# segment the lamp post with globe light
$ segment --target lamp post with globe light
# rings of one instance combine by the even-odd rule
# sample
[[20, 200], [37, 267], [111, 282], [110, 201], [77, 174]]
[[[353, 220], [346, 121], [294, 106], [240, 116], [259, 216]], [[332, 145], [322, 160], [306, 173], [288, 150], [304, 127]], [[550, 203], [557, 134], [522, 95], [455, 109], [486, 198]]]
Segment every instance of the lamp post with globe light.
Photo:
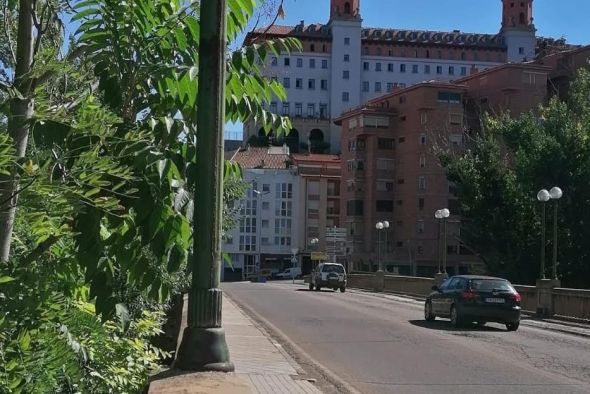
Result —
[[557, 231], [558, 209], [558, 201], [563, 195], [563, 191], [557, 186], [552, 188], [549, 192], [549, 194], [552, 200], [555, 200], [554, 208], [553, 233], [553, 248], [552, 275], [552, 279], [557, 279]]
[[447, 274], [446, 265], [447, 256], [446, 255], [447, 232], [446, 227], [446, 221], [450, 214], [450, 210], [446, 208], [435, 211], [435, 218], [439, 220], [439, 243], [440, 241], [440, 224], [442, 220], [443, 234], [442, 250], [439, 249], [439, 274], [441, 274], [440, 265], [440, 253], [442, 253], [442, 274], [445, 275]]
[[381, 243], [381, 232], [385, 227], [384, 223], [382, 222], [377, 222], [375, 225], [378, 235], [378, 269], [379, 271], [383, 271], [381, 264], [381, 251], [380, 247]]
[[546, 189], [541, 189], [537, 194], [537, 199], [541, 204], [542, 208], [541, 231], [541, 248], [540, 275], [540, 279], [546, 279], [545, 274], [545, 262], [546, 236], [546, 232], [545, 228], [546, 222], [546, 203], [551, 199], [551, 195], [549, 193]]

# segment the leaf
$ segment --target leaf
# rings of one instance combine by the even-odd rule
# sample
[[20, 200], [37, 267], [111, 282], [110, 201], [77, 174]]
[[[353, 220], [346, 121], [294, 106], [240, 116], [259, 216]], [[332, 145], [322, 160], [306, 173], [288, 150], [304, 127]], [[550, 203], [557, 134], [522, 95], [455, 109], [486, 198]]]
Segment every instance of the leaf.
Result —
[[15, 278], [8, 276], [1, 276], [0, 279], [0, 284], [5, 283], [7, 283], [15, 280]]
[[198, 67], [194, 66], [191, 66], [189, 70], [189, 77], [191, 81], [193, 81], [197, 78], [198, 74]]
[[115, 312], [116, 316], [118, 319], [121, 326], [122, 331], [125, 332], [127, 331], [130, 325], [131, 321], [131, 316], [127, 308], [124, 304], [118, 302], [115, 306]]

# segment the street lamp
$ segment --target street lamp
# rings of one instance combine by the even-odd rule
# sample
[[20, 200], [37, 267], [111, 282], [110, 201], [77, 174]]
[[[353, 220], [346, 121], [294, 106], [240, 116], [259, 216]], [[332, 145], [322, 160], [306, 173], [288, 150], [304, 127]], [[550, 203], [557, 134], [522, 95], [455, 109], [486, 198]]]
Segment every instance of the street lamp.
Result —
[[[446, 243], [447, 239], [446, 232], [446, 220], [450, 215], [449, 209], [446, 208], [435, 211], [435, 218], [439, 220], [438, 238], [439, 248], [438, 264], [439, 266], [439, 275], [441, 272], [441, 251], [442, 253], [442, 273], [446, 274]], [[443, 240], [442, 251], [440, 246], [441, 230], [441, 221], [443, 228]]]
[[546, 234], [545, 226], [546, 222], [546, 204], [551, 198], [551, 194], [545, 189], [541, 189], [537, 194], [537, 201], [541, 202], [542, 208], [542, 214], [541, 245], [541, 251], [540, 274], [540, 278], [545, 280], [545, 256], [546, 242], [545, 238]]
[[378, 234], [378, 263], [379, 271], [383, 271], [383, 269], [381, 259], [381, 251], [380, 247], [381, 243], [381, 231], [385, 229], [389, 228], [389, 223], [388, 221], [384, 221], [382, 222], [378, 222], [374, 225], [377, 230]]
[[385, 242], [386, 252], [385, 250], [386, 256], [389, 254], [388, 243], [388, 230], [390, 226], [390, 225], [389, 221], [386, 220], [382, 222], [384, 227], [385, 233]]
[[555, 200], [554, 209], [554, 218], [553, 235], [554, 239], [553, 246], [553, 256], [552, 277], [553, 279], [557, 279], [557, 221], [558, 201], [563, 195], [563, 191], [559, 187], [555, 186], [549, 192], [551, 199]]

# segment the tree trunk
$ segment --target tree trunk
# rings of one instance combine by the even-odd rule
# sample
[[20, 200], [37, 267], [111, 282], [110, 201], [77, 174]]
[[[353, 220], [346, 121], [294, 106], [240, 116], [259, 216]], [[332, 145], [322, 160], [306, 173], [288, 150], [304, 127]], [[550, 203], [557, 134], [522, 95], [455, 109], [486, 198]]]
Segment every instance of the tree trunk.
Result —
[[[19, 9], [16, 58], [17, 62], [14, 75], [15, 81], [14, 86], [21, 96], [11, 99], [7, 126], [8, 132], [14, 143], [16, 160], [20, 161], [25, 156], [34, 104], [31, 94], [31, 70], [34, 48], [33, 24], [34, 0], [20, 0]], [[17, 203], [19, 182], [18, 170], [15, 165], [9, 176], [0, 176], [0, 262], [6, 262], [10, 255], [10, 248]]]

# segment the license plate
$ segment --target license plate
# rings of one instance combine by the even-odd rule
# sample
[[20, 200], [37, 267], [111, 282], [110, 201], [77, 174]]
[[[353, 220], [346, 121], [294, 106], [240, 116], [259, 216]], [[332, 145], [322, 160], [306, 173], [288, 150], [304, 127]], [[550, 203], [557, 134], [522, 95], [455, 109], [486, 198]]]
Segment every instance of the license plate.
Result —
[[503, 298], [486, 298], [485, 302], [486, 301], [488, 303], [504, 303], [507, 301]]

